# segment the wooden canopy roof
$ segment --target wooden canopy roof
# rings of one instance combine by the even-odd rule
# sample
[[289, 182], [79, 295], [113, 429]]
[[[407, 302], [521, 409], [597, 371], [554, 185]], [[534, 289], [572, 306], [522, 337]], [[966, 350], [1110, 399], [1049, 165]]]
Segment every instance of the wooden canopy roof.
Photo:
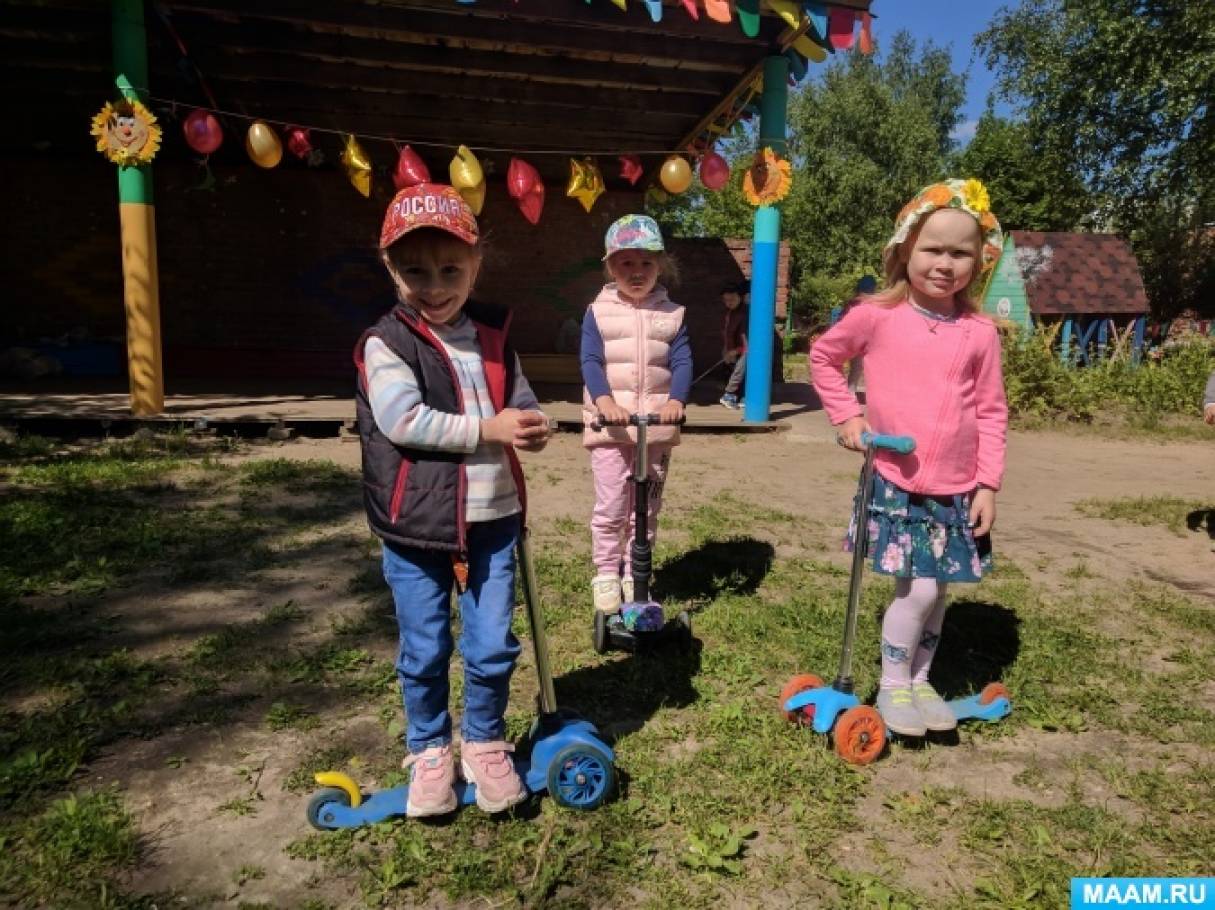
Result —
[[[737, 22], [692, 21], [677, 0], [666, 0], [662, 20], [655, 23], [638, 0], [624, 12], [606, 0], [488, 0], [465, 4], [449, 0], [168, 0], [164, 4], [146, 0], [150, 96], [255, 117], [419, 144], [466, 145], [476, 149], [618, 153], [683, 149], [715, 122], [724, 123], [739, 95], [756, 79], [765, 57], [788, 46], [799, 33], [765, 10], [758, 37], [746, 38]], [[0, 0], [0, 67], [12, 96], [34, 122], [0, 140], [7, 151], [34, 143], [87, 148], [87, 121], [104, 100], [114, 97], [109, 4], [91, 0]], [[866, 11], [871, 0], [830, 0], [832, 6]], [[195, 73], [200, 74], [216, 100], [211, 105]], [[566, 169], [564, 158], [545, 156]]]

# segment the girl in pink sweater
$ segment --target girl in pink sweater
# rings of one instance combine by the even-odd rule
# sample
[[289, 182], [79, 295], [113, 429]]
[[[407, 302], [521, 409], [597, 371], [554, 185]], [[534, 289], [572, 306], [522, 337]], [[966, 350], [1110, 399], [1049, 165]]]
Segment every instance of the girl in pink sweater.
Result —
[[[883, 255], [886, 288], [853, 308], [812, 346], [810, 359], [813, 383], [843, 446], [862, 452], [864, 432], [912, 436], [917, 446], [911, 455], [877, 452], [871, 510], [863, 522], [874, 571], [895, 577], [895, 596], [884, 617], [882, 629], [882, 673], [877, 707], [891, 731], [912, 736], [955, 728], [954, 715], [928, 681], [929, 671], [942, 628], [949, 582], [977, 582], [991, 567], [990, 537], [1004, 466], [1007, 417], [998, 333], [992, 321], [980, 315], [968, 294], [996, 263], [1002, 248], [1002, 235], [982, 183], [973, 180], [950, 180], [926, 187], [901, 211]], [[865, 409], [849, 389], [842, 365], [863, 354], [867, 383]], [[856, 545], [857, 533], [855, 515], [848, 545]]]

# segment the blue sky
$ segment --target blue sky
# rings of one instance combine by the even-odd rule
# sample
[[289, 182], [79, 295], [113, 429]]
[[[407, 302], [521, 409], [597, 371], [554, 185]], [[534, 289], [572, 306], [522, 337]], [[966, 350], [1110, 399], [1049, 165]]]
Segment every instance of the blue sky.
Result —
[[[939, 46], [950, 46], [955, 70], [967, 75], [967, 99], [963, 109], [963, 120], [954, 135], [963, 145], [972, 137], [977, 120], [985, 107], [987, 98], [995, 79], [975, 50], [973, 37], [986, 28], [1001, 6], [1016, 7], [1016, 0], [873, 0], [870, 11], [875, 15], [874, 34], [878, 42], [887, 41], [899, 30], [905, 29], [920, 43], [930, 39]], [[997, 105], [999, 113], [1007, 113], [1006, 105]]]

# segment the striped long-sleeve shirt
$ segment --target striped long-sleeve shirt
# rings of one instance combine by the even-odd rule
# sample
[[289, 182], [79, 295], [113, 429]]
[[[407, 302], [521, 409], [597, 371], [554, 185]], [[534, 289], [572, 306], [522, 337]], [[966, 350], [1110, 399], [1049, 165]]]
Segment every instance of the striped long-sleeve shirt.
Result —
[[[489, 521], [520, 512], [520, 503], [504, 448], [499, 444], [480, 441], [480, 421], [496, 414], [489, 391], [475, 328], [467, 317], [462, 317], [454, 326], [430, 326], [453, 364], [464, 406], [464, 414], [441, 412], [424, 404], [414, 371], [391, 351], [383, 341], [373, 336], [365, 342], [364, 355], [369, 402], [377, 426], [392, 443], [412, 448], [465, 453], [467, 488], [465, 518], [467, 522]], [[516, 357], [514, 390], [507, 406], [524, 410], [539, 410], [537, 399], [522, 373]]]

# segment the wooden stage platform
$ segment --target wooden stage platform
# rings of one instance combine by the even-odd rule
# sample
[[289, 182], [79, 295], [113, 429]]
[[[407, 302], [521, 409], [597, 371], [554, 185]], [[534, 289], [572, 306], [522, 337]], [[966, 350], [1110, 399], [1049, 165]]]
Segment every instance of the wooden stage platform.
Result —
[[[354, 431], [355, 403], [348, 389], [333, 384], [299, 383], [269, 387], [250, 382], [222, 389], [186, 385], [168, 390], [163, 414], [153, 417], [133, 417], [126, 388], [112, 380], [58, 380], [0, 386], [0, 424], [49, 435], [121, 435], [142, 426], [180, 426], [246, 435], [262, 435], [273, 427], [285, 427], [300, 436], [337, 436]], [[686, 432], [769, 432], [789, 429], [789, 419], [821, 407], [809, 384], [787, 383], [774, 386], [770, 420], [763, 423], [745, 423], [741, 413], [719, 405], [720, 383], [701, 385], [687, 409]], [[582, 427], [580, 386], [537, 384], [534, 388], [545, 412], [556, 419], [562, 431], [574, 431]]]

